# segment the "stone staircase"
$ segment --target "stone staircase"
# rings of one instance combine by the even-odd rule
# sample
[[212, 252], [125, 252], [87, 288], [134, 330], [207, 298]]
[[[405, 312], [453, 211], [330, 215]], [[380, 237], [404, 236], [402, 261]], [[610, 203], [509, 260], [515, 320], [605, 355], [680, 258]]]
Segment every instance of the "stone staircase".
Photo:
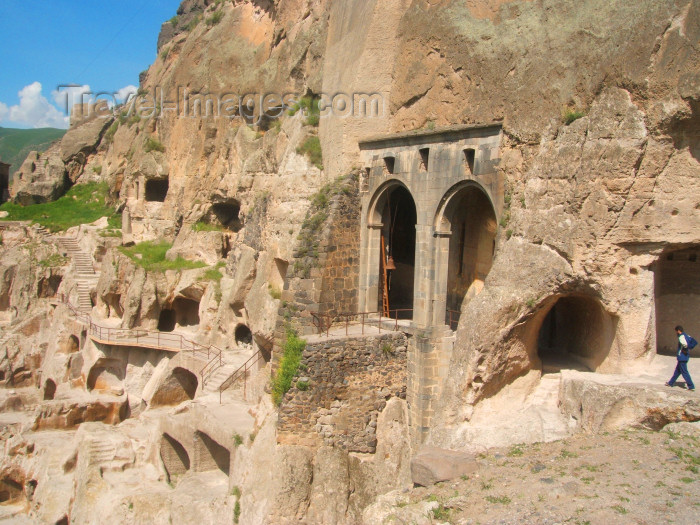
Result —
[[216, 369], [212, 375], [207, 379], [205, 384], [203, 387], [203, 391], [207, 393], [218, 393], [221, 385], [225, 381], [243, 364], [241, 358], [234, 361], [232, 357], [227, 357], [224, 353], [224, 364]]
[[90, 311], [92, 307], [90, 292], [96, 285], [99, 275], [94, 269], [92, 257], [81, 249], [76, 239], [69, 237], [59, 237], [58, 242], [66, 251], [72, 259], [76, 279], [78, 296], [78, 304], [77, 306], [80, 311]]
[[89, 464], [95, 466], [100, 466], [113, 460], [115, 456], [116, 450], [115, 444], [109, 441], [105, 441], [97, 439], [92, 439], [89, 444]]

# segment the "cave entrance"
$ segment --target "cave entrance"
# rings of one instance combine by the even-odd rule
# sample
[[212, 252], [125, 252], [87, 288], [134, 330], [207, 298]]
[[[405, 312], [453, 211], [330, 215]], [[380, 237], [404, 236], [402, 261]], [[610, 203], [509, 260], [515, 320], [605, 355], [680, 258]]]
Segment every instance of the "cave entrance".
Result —
[[417, 216], [415, 203], [409, 191], [403, 185], [396, 185], [386, 191], [386, 199], [382, 208], [381, 217], [382, 226], [380, 240], [380, 256], [379, 279], [380, 285], [377, 308], [386, 314], [385, 293], [388, 300], [388, 310], [391, 317], [397, 316], [402, 319], [412, 319], [412, 315], [414, 292], [414, 282]]
[[235, 340], [237, 344], [252, 345], [253, 341], [253, 337], [252, 333], [250, 329], [247, 325], [243, 324], [239, 324], [235, 330]]
[[176, 322], [176, 312], [172, 309], [164, 309], [160, 312], [158, 325], [157, 327], [159, 331], [170, 332], [174, 330]]
[[145, 201], [165, 202], [169, 188], [169, 178], [162, 178], [160, 179], [147, 179], [145, 186]]
[[88, 391], [96, 391], [118, 395], [123, 394], [123, 381], [126, 374], [126, 366], [124, 362], [114, 358], [99, 358], [90, 370], [87, 380], [87, 387]]
[[677, 344], [677, 337], [674, 329], [676, 325], [682, 325], [685, 331], [698, 339], [700, 332], [700, 318], [697, 314], [700, 308], [700, 246], [696, 246], [664, 252], [654, 266], [655, 308], [657, 353], [675, 355]]
[[164, 433], [161, 440], [160, 453], [169, 481], [176, 477], [186, 473], [190, 468], [190, 457], [183, 445], [177, 440], [172, 437], [168, 434]]
[[607, 357], [613, 344], [616, 327], [616, 318], [607, 313], [596, 299], [584, 296], [565, 296], [558, 299], [545, 315], [539, 330], [537, 340], [537, 354], [542, 364], [543, 373], [558, 372], [563, 369], [572, 369], [584, 371], [595, 371]]
[[211, 207], [211, 212], [218, 222], [223, 226], [237, 233], [242, 227], [242, 222], [240, 219], [240, 204], [236, 201], [227, 201], [229, 202], [216, 203]]
[[481, 291], [484, 285], [484, 281], [492, 266], [497, 228], [496, 214], [489, 198], [479, 185], [470, 184], [457, 191], [450, 199], [445, 209], [443, 220], [449, 232], [449, 249], [446, 296], [446, 322], [455, 330], [464, 299], [473, 297]]
[[185, 401], [194, 399], [198, 386], [198, 380], [196, 375], [190, 371], [181, 367], [176, 367], [163, 383], [157, 389], [150, 401], [150, 406], [168, 406], [177, 405]]
[[218, 469], [227, 475], [229, 474], [230, 458], [230, 454], [229, 450], [221, 445], [204, 432], [198, 431], [194, 435], [195, 459], [195, 470], [199, 472], [209, 471]]
[[172, 302], [172, 307], [175, 313], [176, 324], [183, 327], [190, 326], [194, 326], [198, 325], [200, 321], [199, 312], [199, 308], [200, 304], [199, 301], [183, 297], [178, 297]]

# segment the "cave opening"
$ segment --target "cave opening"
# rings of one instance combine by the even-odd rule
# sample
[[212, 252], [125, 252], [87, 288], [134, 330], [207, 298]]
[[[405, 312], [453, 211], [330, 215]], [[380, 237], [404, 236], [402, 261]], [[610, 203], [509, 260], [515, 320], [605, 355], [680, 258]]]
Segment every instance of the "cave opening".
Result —
[[190, 470], [190, 457], [183, 445], [177, 440], [165, 432], [162, 436], [160, 451], [160, 455], [168, 477], [169, 482]]
[[216, 203], [212, 205], [211, 212], [212, 214], [221, 225], [237, 233], [242, 227], [242, 222], [240, 218], [240, 204], [236, 201], [228, 201], [226, 202]]
[[607, 357], [613, 344], [616, 328], [616, 319], [605, 311], [598, 301], [590, 297], [574, 295], [559, 297], [546, 314], [539, 329], [537, 340], [537, 354], [542, 364], [542, 372], [547, 373], [557, 372], [563, 369], [571, 369], [583, 371], [595, 371]]
[[654, 265], [655, 325], [657, 353], [675, 355], [677, 347], [677, 337], [674, 329], [676, 325], [682, 325], [686, 333], [698, 338], [700, 333], [700, 318], [697, 314], [700, 308], [700, 263], [698, 257], [700, 246], [693, 246], [664, 252]]
[[253, 341], [253, 337], [252, 332], [248, 326], [244, 324], [239, 324], [235, 330], [235, 339], [236, 343], [240, 345], [242, 343], [248, 345], [252, 345]]
[[169, 179], [167, 178], [153, 179], [147, 179], [145, 186], [145, 200], [152, 202], [165, 202], [169, 188]]
[[196, 461], [195, 460], [196, 470], [201, 472], [214, 470], [218, 469], [225, 474], [229, 476], [230, 460], [230, 451], [221, 445], [207, 434], [198, 430], [195, 434], [194, 442]]

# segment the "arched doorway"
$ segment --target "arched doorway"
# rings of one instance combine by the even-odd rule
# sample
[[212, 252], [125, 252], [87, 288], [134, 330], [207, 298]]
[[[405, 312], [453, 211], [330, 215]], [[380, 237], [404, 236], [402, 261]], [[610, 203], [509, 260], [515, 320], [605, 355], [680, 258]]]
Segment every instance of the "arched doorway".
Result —
[[414, 200], [407, 188], [399, 183], [388, 188], [376, 206], [381, 222], [381, 228], [379, 242], [379, 289], [377, 309], [387, 315], [408, 319], [412, 318], [414, 287], [417, 215]]
[[182, 444], [165, 432], [162, 437], [160, 449], [160, 453], [169, 481], [171, 481], [178, 476], [186, 473], [190, 468], [190, 459], [186, 450]]
[[52, 379], [48, 379], [45, 381], [43, 399], [46, 400], [53, 400], [55, 395], [56, 389], [56, 383]]
[[444, 197], [436, 219], [435, 230], [437, 238], [437, 269], [442, 276], [440, 285], [444, 285], [444, 290], [440, 287], [437, 291], [444, 292], [445, 310], [445, 321], [452, 329], [456, 329], [463, 302], [475, 296], [482, 290], [484, 282], [491, 268], [495, 250], [495, 240], [497, 232], [497, 222], [495, 210], [488, 195], [478, 183], [466, 182], [451, 188]]
[[243, 324], [239, 324], [235, 330], [235, 340], [238, 346], [242, 344], [248, 345], [252, 345], [253, 341], [253, 337], [252, 333], [250, 329], [247, 325]]
[[213, 439], [207, 434], [200, 431], [196, 431], [194, 437], [195, 471], [202, 472], [213, 470], [219, 470], [229, 476], [230, 455], [230, 451]]

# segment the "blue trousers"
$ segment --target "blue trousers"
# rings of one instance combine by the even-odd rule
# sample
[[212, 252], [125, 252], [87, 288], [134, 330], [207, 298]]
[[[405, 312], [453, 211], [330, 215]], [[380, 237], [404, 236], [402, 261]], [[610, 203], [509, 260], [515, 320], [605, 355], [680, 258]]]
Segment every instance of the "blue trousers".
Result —
[[678, 361], [673, 375], [669, 382], [669, 386], [673, 386], [675, 382], [681, 374], [685, 381], [688, 388], [691, 389], [695, 389], [694, 384], [688, 370], [687, 366], [687, 362]]

